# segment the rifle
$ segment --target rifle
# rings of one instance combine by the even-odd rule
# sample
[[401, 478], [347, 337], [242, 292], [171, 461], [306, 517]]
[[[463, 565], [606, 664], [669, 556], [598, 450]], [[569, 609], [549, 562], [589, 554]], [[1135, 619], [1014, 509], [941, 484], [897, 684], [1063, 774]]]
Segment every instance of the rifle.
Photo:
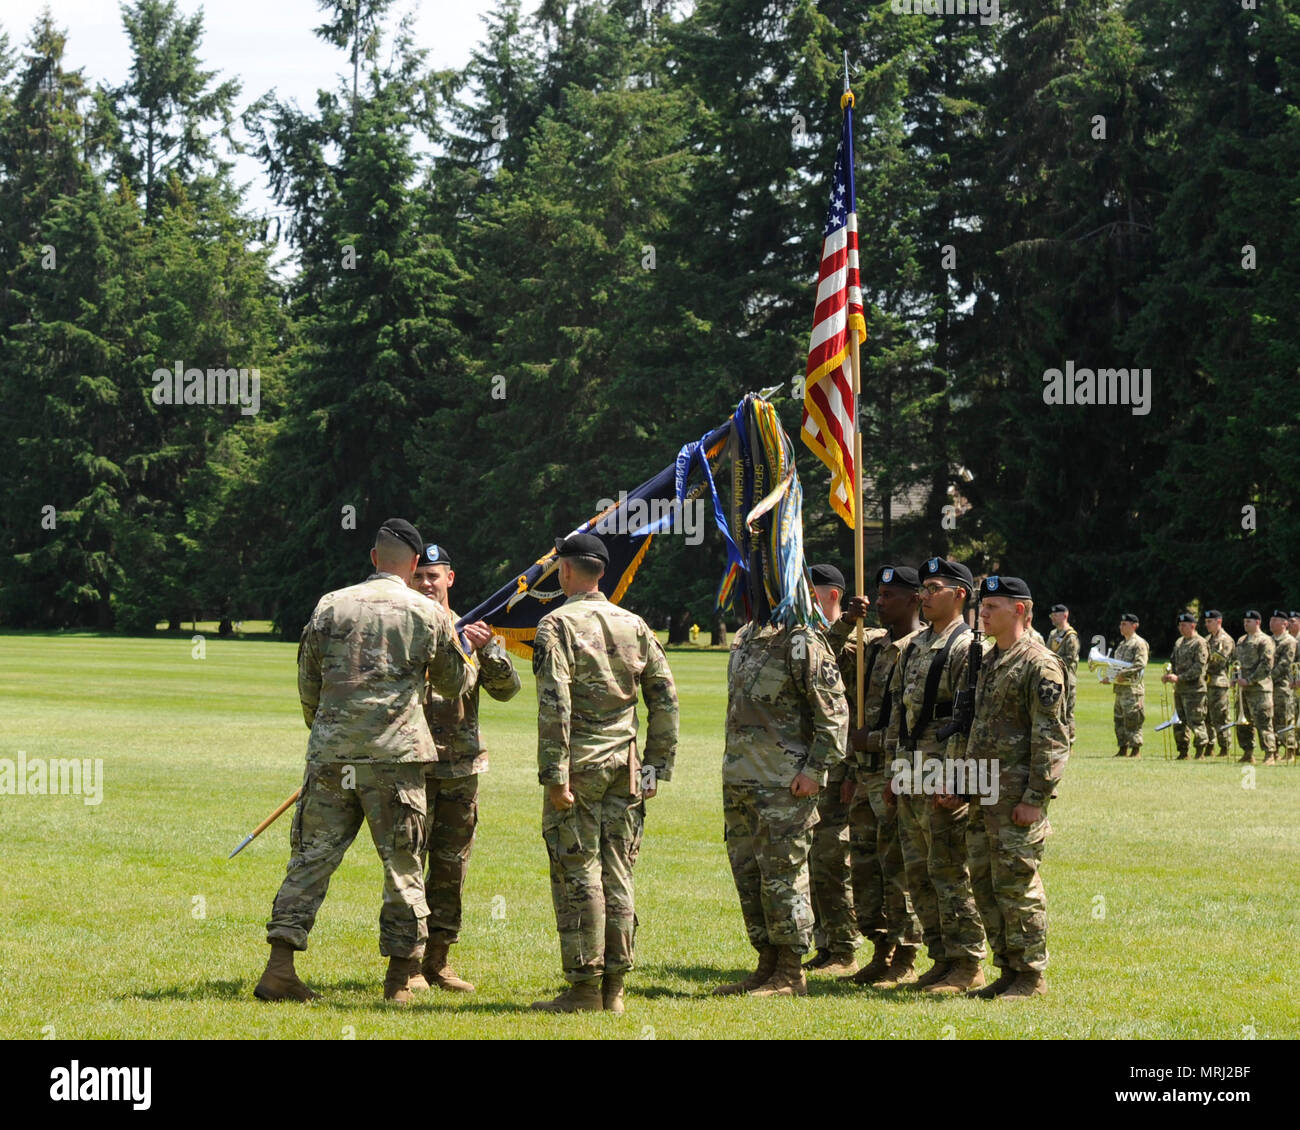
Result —
[[975, 695], [982, 665], [982, 634], [980, 622], [981, 598], [977, 587], [974, 611], [974, 623], [971, 646], [967, 653], [966, 668], [967, 677], [966, 686], [958, 690], [954, 698], [952, 720], [935, 731], [936, 740], [945, 741], [955, 734], [969, 735], [974, 720]]

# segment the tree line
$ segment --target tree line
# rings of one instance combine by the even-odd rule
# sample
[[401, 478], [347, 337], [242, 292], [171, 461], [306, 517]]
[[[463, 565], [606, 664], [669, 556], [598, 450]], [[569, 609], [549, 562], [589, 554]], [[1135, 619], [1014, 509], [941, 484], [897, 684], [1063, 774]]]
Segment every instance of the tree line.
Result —
[[[339, 68], [307, 108], [204, 68], [202, 13], [187, 17], [171, 0], [132, 0], [121, 7], [133, 65], [118, 88], [65, 65], [66, 32], [50, 16], [0, 35], [0, 624], [144, 631], [191, 616], [268, 617], [293, 638], [321, 592], [359, 579], [373, 528], [404, 514], [453, 553], [463, 608], [485, 596], [606, 499], [650, 476], [730, 412], [746, 390], [774, 387], [785, 429], [796, 436], [821, 233], [839, 124], [845, 48], [857, 103], [857, 204], [867, 322], [861, 411], [871, 559], [913, 561], [936, 552], [1029, 580], [1040, 603], [1064, 600], [1091, 624], [1134, 610], [1163, 627], [1181, 607], [1300, 603], [1298, 276], [1300, 14], [1294, 0], [1185, 6], [1168, 0], [1024, 0], [999, 16], [900, 14], [885, 0], [545, 0], [531, 17], [499, 0], [465, 69], [436, 71], [390, 0], [321, 0], [319, 35], [338, 49]], [[707, 623], [726, 554], [713, 531], [697, 547], [663, 536], [626, 600], [656, 622]], [[850, 533], [828, 508], [825, 469], [800, 445], [808, 557], [852, 564]], [[1146, 405], [1053, 402], [1047, 373], [1151, 371]], [[265, 168], [277, 215], [258, 215], [234, 180], [231, 160], [242, 145]]]

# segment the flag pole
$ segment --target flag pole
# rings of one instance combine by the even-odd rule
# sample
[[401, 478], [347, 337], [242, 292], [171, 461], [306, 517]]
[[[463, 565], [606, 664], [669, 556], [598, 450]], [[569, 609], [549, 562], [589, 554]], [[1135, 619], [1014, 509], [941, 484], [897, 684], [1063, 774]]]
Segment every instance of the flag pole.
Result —
[[[854, 542], [855, 595], [865, 595], [865, 569], [862, 518], [862, 498], [861, 475], [862, 454], [858, 404], [860, 393], [860, 342], [856, 330], [850, 327], [849, 338], [853, 392], [853, 417], [854, 443], [852, 489], [852, 502]], [[856, 699], [856, 724], [859, 729], [865, 724], [865, 685], [863, 620], [856, 621], [855, 643]], [[850, 88], [848, 52], [844, 48], [844, 93], [842, 102], [851, 106], [854, 100]]]

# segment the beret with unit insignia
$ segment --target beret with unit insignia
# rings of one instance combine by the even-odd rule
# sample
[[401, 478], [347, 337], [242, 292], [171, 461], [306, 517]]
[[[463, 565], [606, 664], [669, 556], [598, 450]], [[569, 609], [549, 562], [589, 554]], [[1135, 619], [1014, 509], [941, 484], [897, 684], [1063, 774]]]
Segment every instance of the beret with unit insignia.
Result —
[[1196, 623], [1196, 618], [1194, 614], [1190, 612], [1184, 611], [1178, 615], [1177, 620], [1180, 623]]
[[973, 592], [975, 587], [973, 576], [969, 569], [961, 563], [940, 557], [932, 557], [926, 561], [920, 572], [921, 576], [926, 579], [935, 578], [956, 582], [964, 586], [968, 592]]
[[1129, 612], [1125, 612], [1120, 616], [1120, 621], [1136, 624], [1141, 622], [1136, 614]]
[[1022, 600], [1032, 600], [1032, 595], [1026, 582], [1021, 578], [994, 575], [990, 575], [981, 582], [980, 589], [980, 596], [1002, 596]]
[[877, 586], [884, 585], [908, 589], [914, 591], [920, 587], [920, 578], [917, 570], [906, 566], [886, 565], [879, 569], [875, 577]]

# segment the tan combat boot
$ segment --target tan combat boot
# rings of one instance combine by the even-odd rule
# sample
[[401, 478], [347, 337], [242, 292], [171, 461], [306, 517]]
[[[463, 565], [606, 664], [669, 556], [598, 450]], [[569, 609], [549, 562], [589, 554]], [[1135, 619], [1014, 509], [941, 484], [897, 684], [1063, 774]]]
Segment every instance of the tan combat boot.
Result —
[[601, 988], [603, 1010], [617, 1014], [625, 1013], [624, 998], [624, 973], [607, 972], [603, 973]]
[[1127, 757], [1127, 746], [1121, 744], [1118, 748], [1118, 752], [1113, 756], [1116, 758], [1123, 758]]
[[265, 970], [253, 993], [256, 998], [266, 1001], [280, 1001], [284, 1000], [309, 1001], [318, 999], [319, 995], [313, 991], [298, 978], [294, 966], [295, 949], [286, 941], [276, 940], [271, 942], [271, 953]]
[[426, 953], [421, 966], [422, 976], [418, 979], [426, 982], [422, 987], [413, 980], [410, 986], [414, 989], [427, 988], [434, 985], [446, 991], [463, 992], [474, 992], [474, 985], [460, 978], [450, 966], [448, 961], [449, 943], [432, 943], [427, 944]]
[[1021, 971], [1016, 974], [1015, 978], [1005, 990], [999, 993], [996, 999], [1001, 1000], [1026, 999], [1036, 996], [1046, 995], [1047, 989], [1045, 979], [1042, 973], [1037, 971]]
[[1131, 751], [1129, 755], [1130, 759], [1141, 759], [1141, 745], [1136, 745], [1129, 748]]
[[1239, 757], [1238, 763], [1243, 764], [1254, 764], [1253, 749], [1249, 750], [1245, 750], [1240, 758]]
[[921, 990], [944, 979], [947, 975], [952, 963], [945, 959], [938, 959], [927, 972], [911, 983], [910, 988], [917, 990]]
[[749, 995], [754, 997], [789, 996], [805, 996], [807, 992], [806, 980], [799, 953], [792, 946], [777, 947], [776, 967], [770, 978], [760, 986], [750, 991]]
[[711, 990], [712, 994], [720, 996], [745, 994], [763, 985], [771, 976], [775, 970], [777, 961], [777, 950], [775, 946], [768, 945], [759, 948], [757, 969], [740, 981], [719, 986]]
[[890, 958], [894, 950], [894, 943], [885, 938], [876, 938], [873, 944], [873, 954], [870, 962], [855, 973], [841, 978], [862, 985], [872, 984], [888, 971]]
[[529, 1006], [533, 1010], [552, 1013], [569, 1013], [591, 1011], [603, 1011], [604, 1007], [600, 983], [594, 979], [575, 983], [551, 1000], [534, 1002]]
[[413, 999], [412, 991], [409, 983], [412, 977], [418, 975], [420, 970], [420, 959], [415, 957], [404, 957], [390, 956], [388, 968], [383, 986], [384, 1001], [405, 1004]]
[[846, 979], [853, 976], [858, 970], [855, 954], [851, 950], [844, 952], [832, 952], [829, 961], [819, 968], [819, 972], [841, 979]]
[[887, 971], [871, 983], [873, 988], [889, 989], [914, 983], [918, 980], [914, 967], [918, 947], [900, 944], [894, 949]]
[[981, 989], [985, 984], [985, 978], [980, 963], [974, 959], [962, 958], [952, 962], [943, 978], [924, 987], [921, 992], [937, 995], [962, 994], [974, 989]]
[[1000, 969], [997, 979], [993, 982], [983, 987], [965, 994], [970, 998], [987, 1000], [992, 999], [1010, 987], [1017, 977], [1017, 971], [1005, 966]]
[[1187, 760], [1189, 755], [1187, 748], [1181, 748], [1175, 760], [1181, 761], [1182, 760]]

